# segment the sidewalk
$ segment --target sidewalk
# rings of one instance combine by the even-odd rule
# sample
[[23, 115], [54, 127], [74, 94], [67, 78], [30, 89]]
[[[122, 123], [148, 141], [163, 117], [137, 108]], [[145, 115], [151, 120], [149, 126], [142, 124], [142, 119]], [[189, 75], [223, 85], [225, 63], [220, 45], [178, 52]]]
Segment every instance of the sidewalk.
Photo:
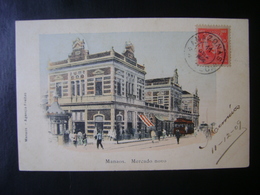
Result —
[[[131, 143], [136, 142], [149, 141], [153, 140], [150, 138], [144, 138], [140, 140], [139, 139], [135, 139], [123, 140], [119, 140], [118, 143], [119, 144]], [[117, 141], [111, 141], [114, 142], [116, 145], [117, 143]]]
[[[141, 140], [137, 139], [131, 139], [119, 140], [118, 143], [119, 144], [133, 143], [136, 142], [151, 141], [153, 139], [149, 138], [142, 138]], [[111, 140], [111, 141], [108, 139], [104, 139], [102, 142], [102, 143], [107, 144], [117, 144], [117, 141], [115, 140]], [[89, 138], [87, 144], [89, 145], [96, 144], [96, 140], [92, 138]]]
[[[135, 143], [148, 141], [152, 141], [152, 138], [143, 138], [140, 140], [136, 138], [134, 139], [128, 139], [120, 140], [119, 139], [118, 144], [120, 144]], [[115, 140], [109, 140], [109, 138], [104, 138], [106, 139], [103, 139], [102, 143], [107, 144], [117, 144], [117, 141]], [[98, 141], [93, 138], [88, 138], [87, 143], [87, 145], [91, 145], [96, 144], [96, 142]], [[182, 140], [188, 139], [193, 137], [195, 138], [193, 134], [191, 135], [182, 136], [181, 139]], [[176, 138], [174, 137], [167, 137], [164, 139], [172, 138]], [[156, 136], [156, 141], [158, 141], [158, 139]], [[162, 140], [163, 140], [162, 136], [161, 139]]]

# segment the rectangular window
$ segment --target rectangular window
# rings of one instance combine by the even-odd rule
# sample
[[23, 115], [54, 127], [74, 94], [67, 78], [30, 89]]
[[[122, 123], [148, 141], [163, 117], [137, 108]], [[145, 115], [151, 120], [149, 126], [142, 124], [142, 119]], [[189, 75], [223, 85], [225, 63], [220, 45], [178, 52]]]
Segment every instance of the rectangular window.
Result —
[[72, 112], [72, 121], [75, 121], [76, 119], [76, 112]]
[[80, 81], [76, 81], [77, 85], [77, 95], [80, 96]]
[[75, 82], [73, 80], [71, 83], [71, 95], [74, 96], [75, 96]]
[[62, 88], [61, 83], [56, 83], [56, 92], [59, 98], [63, 97], [62, 96]]
[[82, 95], [85, 95], [85, 81], [83, 80], [81, 80], [81, 89]]
[[96, 78], [96, 82], [95, 85], [96, 83], [95, 88], [95, 94], [98, 95], [102, 95], [102, 78]]
[[163, 104], [163, 99], [158, 99], [158, 104], [161, 105]]
[[120, 82], [117, 82], [117, 95], [121, 96], [121, 86]]
[[126, 94], [129, 94], [129, 86], [127, 81], [126, 84]]
[[128, 94], [132, 93], [131, 92], [131, 83], [128, 83], [129, 87], [128, 85]]

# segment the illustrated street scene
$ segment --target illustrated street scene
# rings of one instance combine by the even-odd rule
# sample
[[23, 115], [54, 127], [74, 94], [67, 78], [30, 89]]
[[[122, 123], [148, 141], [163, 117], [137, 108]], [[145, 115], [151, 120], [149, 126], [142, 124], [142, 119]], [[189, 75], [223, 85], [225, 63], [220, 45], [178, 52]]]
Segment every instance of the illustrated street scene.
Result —
[[[45, 97], [46, 104], [43, 106], [46, 111], [46, 115], [49, 125], [49, 142], [56, 143], [60, 145], [89, 145], [88, 140], [116, 141], [117, 144], [130, 142], [135, 144], [135, 140], [147, 140], [151, 139], [152, 143], [169, 138], [176, 137], [177, 141], [183, 137], [187, 138], [195, 135], [200, 131], [208, 130], [208, 126], [200, 126], [199, 121], [199, 111], [200, 99], [196, 88], [191, 92], [185, 91], [179, 82], [178, 68], [173, 69], [171, 77], [146, 79], [146, 67], [138, 63], [136, 58], [134, 45], [130, 42], [125, 42], [125, 50], [121, 54], [115, 51], [113, 47], [108, 51], [91, 54], [89, 50], [85, 49], [85, 43], [83, 39], [76, 38], [72, 46], [72, 52], [65, 60], [48, 63], [48, 91]], [[102, 142], [97, 145], [102, 147]]]

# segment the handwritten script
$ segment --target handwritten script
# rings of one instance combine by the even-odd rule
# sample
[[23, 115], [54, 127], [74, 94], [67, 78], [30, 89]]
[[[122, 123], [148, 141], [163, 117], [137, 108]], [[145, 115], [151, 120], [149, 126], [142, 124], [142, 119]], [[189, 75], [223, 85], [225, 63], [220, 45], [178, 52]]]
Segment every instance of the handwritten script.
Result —
[[[242, 121], [238, 120], [236, 126], [234, 126], [234, 128], [224, 136], [223, 140], [222, 140], [212, 148], [212, 153], [214, 153], [223, 143], [228, 141], [228, 139], [232, 136], [237, 136], [229, 145], [219, 158], [216, 163], [217, 165], [219, 162], [228, 151], [233, 145], [247, 130], [247, 128], [243, 127], [241, 127], [241, 122]], [[237, 131], [243, 131], [241, 132], [237, 135], [235, 135], [236, 130]]]
[[204, 149], [208, 144], [208, 142], [211, 138], [212, 134], [216, 134], [222, 126], [226, 123], [228, 119], [232, 117], [235, 112], [239, 109], [240, 109], [240, 105], [237, 105], [226, 117], [218, 126], [211, 130], [210, 129], [206, 129], [205, 132], [204, 132], [207, 139], [206, 145], [204, 146], [199, 146], [199, 149]]
[[240, 105], [238, 105], [231, 111], [233, 112], [230, 112], [228, 116], [222, 121], [223, 122], [219, 124], [218, 127], [214, 128], [215, 129], [211, 132], [213, 133], [217, 133], [222, 126], [226, 123], [229, 118], [231, 118], [234, 113], [239, 109], [240, 109]]

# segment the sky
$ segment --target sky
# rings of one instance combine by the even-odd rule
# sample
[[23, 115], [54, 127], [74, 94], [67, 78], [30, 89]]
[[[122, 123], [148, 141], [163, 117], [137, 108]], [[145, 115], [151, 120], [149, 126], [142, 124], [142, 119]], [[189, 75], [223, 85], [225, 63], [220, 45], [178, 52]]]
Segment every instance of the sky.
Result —
[[216, 94], [216, 73], [205, 75], [194, 72], [188, 65], [185, 60], [185, 45], [189, 38], [194, 35], [194, 32], [133, 32], [121, 33], [101, 33], [69, 34], [49, 34], [40, 35], [40, 66], [41, 88], [43, 93], [47, 91], [48, 77], [47, 79], [48, 71], [48, 62], [53, 62], [67, 59], [72, 51], [72, 42], [77, 38], [84, 39], [85, 43], [85, 49], [89, 50], [89, 53], [92, 54], [110, 50], [113, 47], [116, 52], [121, 53], [125, 50], [125, 41], [129, 41], [135, 46], [135, 56], [137, 59], [137, 63], [144, 64], [147, 72], [146, 79], [165, 77], [173, 76], [175, 68], [178, 68], [179, 79], [179, 83], [182, 87], [182, 89], [194, 94], [197, 87], [200, 100], [200, 122], [204, 121], [210, 123], [214, 122], [215, 118], [215, 103], [214, 105]]

